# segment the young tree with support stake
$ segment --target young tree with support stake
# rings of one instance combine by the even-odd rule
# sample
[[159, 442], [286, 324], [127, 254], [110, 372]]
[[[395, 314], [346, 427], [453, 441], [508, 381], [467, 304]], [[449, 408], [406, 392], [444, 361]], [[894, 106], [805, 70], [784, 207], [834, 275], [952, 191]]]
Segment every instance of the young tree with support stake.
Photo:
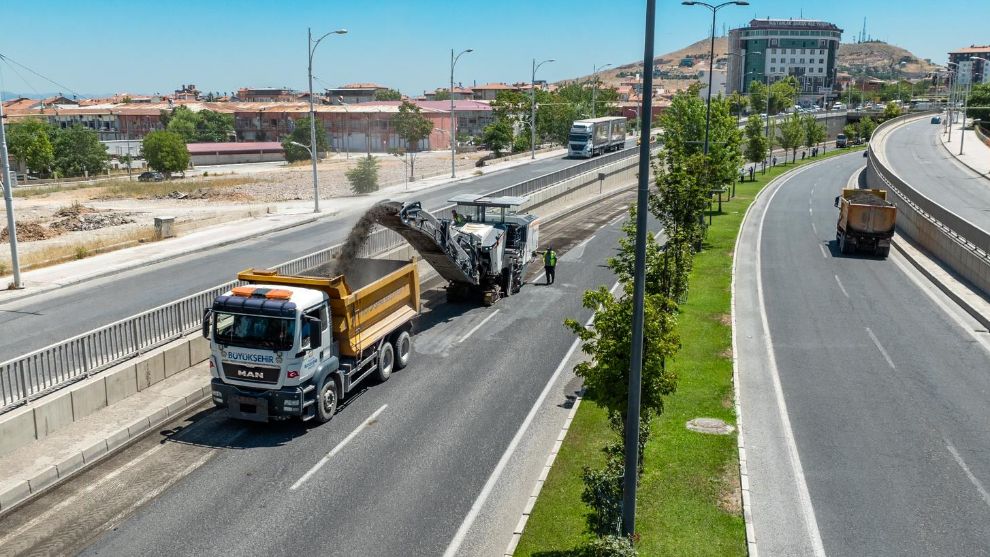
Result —
[[410, 157], [410, 176], [414, 176], [414, 167], [415, 155], [419, 150], [419, 142], [429, 136], [433, 129], [433, 123], [422, 115], [418, 106], [408, 101], [403, 101], [398, 110], [398, 114], [393, 119], [393, 126], [399, 136], [405, 140]]

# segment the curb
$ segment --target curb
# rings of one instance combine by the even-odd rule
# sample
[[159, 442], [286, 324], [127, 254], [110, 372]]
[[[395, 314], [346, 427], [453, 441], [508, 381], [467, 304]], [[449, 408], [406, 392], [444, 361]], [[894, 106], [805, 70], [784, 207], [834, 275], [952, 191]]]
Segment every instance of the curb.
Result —
[[[896, 234], [892, 241], [892, 245], [904, 256], [906, 260], [922, 274], [928, 281], [934, 285], [956, 304], [977, 321], [990, 331], [990, 318], [982, 313], [978, 309], [956, 293], [949, 285], [941, 281], [925, 266], [921, 260], [905, 249], [904, 245], [909, 245], [916, 251], [930, 260], [925, 251], [918, 247], [912, 245], [909, 240], [905, 239]], [[965, 285], [964, 281], [960, 279], [960, 284]], [[951, 274], [955, 274], [950, 270], [946, 269]]]
[[[152, 265], [180, 256], [194, 254], [222, 247], [247, 240], [258, 235], [246, 235], [195, 249], [167, 255], [161, 255], [152, 259], [95, 274], [82, 277], [78, 277], [51, 287], [34, 290], [0, 300], [0, 303], [18, 301], [84, 282], [126, 272], [143, 266]], [[324, 218], [335, 217], [340, 214], [335, 212], [316, 217], [312, 217], [293, 223], [283, 225], [264, 231], [261, 235], [276, 233], [315, 222]]]
[[503, 557], [513, 557], [517, 546], [540, 493], [548, 475], [565, 439], [583, 397], [584, 389], [582, 388], [580, 392], [575, 398], [574, 402], [555, 442], [550, 451], [546, 462], [531, 492], [518, 522], [513, 531], [512, 537], [504, 552]]
[[210, 398], [211, 388], [208, 382], [180, 399], [148, 416], [142, 417], [83, 450], [67, 457], [58, 463], [0, 493], [0, 518], [5, 517], [20, 507], [59, 485], [129, 447], [149, 432], [183, 415]]

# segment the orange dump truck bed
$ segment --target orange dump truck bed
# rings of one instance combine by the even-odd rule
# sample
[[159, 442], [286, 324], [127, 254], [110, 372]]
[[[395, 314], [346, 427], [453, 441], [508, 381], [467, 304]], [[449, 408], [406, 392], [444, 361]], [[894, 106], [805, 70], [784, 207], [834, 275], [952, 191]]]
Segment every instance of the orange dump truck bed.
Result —
[[894, 234], [896, 221], [897, 207], [886, 200], [886, 191], [878, 189], [843, 189], [841, 197], [836, 199], [836, 203], [840, 210], [837, 225], [837, 239], [841, 253], [850, 253], [856, 250], [869, 250], [885, 258], [889, 252], [890, 240]]
[[333, 335], [339, 346], [341, 355], [359, 357], [364, 351], [374, 348], [383, 337], [418, 315], [420, 308], [420, 286], [416, 261], [372, 260], [357, 260], [351, 267], [355, 270], [348, 276], [322, 276], [328, 269], [318, 268], [311, 271], [312, 275], [281, 275], [274, 271], [252, 269], [238, 273], [238, 279], [251, 283], [294, 286], [321, 291], [328, 296], [331, 313]]

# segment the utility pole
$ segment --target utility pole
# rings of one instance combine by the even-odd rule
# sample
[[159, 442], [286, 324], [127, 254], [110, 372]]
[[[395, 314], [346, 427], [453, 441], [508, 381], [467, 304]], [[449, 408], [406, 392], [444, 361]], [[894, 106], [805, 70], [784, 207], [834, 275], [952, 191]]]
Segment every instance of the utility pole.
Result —
[[531, 131], [531, 159], [535, 159], [536, 124], [535, 84], [535, 77], [537, 69], [545, 63], [554, 62], [554, 59], [549, 59], [537, 64], [534, 57], [533, 62], [531, 80], [531, 119], [530, 123]]
[[635, 532], [636, 492], [638, 479], [639, 437], [643, 349], [646, 244], [650, 158], [650, 129], [652, 113], [653, 54], [654, 48], [655, 0], [647, 0], [645, 39], [644, 47], [642, 108], [641, 113], [637, 201], [632, 340], [625, 436], [622, 518], [622, 534], [630, 538]]
[[313, 71], [312, 73], [313, 59], [316, 48], [323, 39], [332, 34], [347, 34], [347, 29], [340, 29], [325, 34], [313, 42], [311, 28], [308, 28], [308, 43], [307, 47], [308, 53], [308, 81], [309, 103], [310, 131], [310, 148], [312, 168], [314, 195], [314, 213], [320, 213], [317, 162], [317, 142], [314, 104], [313, 81]]
[[4, 198], [6, 211], [11, 254], [11, 260], [13, 276], [12, 287], [16, 289], [23, 288], [21, 281], [18, 253], [16, 226], [13, 208], [11, 173], [5, 134], [5, 126], [2, 101], [0, 99], [0, 171], [2, 175], [0, 182], [3, 186]]

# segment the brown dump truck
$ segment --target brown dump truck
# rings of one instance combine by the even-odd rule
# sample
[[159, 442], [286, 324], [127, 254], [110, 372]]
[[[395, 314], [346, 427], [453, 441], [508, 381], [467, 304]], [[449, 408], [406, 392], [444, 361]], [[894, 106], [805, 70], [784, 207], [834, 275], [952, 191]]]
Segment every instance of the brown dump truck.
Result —
[[215, 405], [234, 418], [256, 421], [295, 416], [326, 422], [333, 416], [341, 399], [369, 376], [385, 382], [394, 370], [407, 366], [412, 352], [411, 326], [420, 309], [420, 286], [416, 261], [355, 260], [346, 276], [334, 276], [331, 269], [315, 268], [308, 276], [284, 275], [268, 269], [249, 269], [238, 274], [238, 279], [245, 283], [217, 297], [203, 315], [203, 335], [211, 341], [212, 397]]
[[841, 253], [850, 254], [858, 250], [871, 252], [885, 259], [889, 254], [891, 239], [894, 235], [897, 207], [886, 200], [886, 191], [879, 189], [842, 189], [842, 194], [835, 198], [835, 206], [840, 209], [837, 224], [836, 238]]

